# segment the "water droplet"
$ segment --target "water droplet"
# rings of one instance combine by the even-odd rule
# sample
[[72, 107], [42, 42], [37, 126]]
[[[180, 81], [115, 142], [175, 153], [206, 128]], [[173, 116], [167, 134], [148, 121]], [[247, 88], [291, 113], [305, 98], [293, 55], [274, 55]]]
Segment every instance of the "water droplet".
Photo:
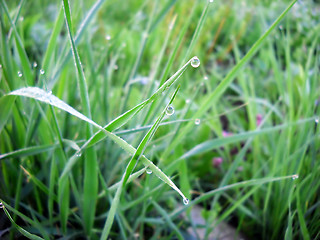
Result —
[[148, 168], [146, 170], [147, 175], [148, 174], [152, 174], [152, 170]]
[[4, 203], [0, 202], [0, 209], [3, 208], [3, 204]]
[[199, 67], [200, 66], [200, 62], [199, 58], [195, 56], [195, 57], [192, 58], [191, 62], [191, 66], [195, 68]]
[[185, 103], [186, 101], [186, 104], [188, 104], [192, 101], [190, 99], [186, 99]]
[[18, 76], [21, 77], [23, 76], [21, 75], [23, 75], [21, 71], [18, 71]]
[[209, 0], [210, 4], [211, 3], [215, 0]]
[[168, 106], [166, 110], [166, 114], [169, 116], [173, 115], [175, 111], [173, 106], [169, 105], [171, 106]]
[[319, 117], [315, 118], [315, 123], [318, 124], [319, 122]]
[[200, 125], [201, 121], [200, 119], [195, 119], [195, 125]]
[[117, 70], [118, 70], [118, 65], [114, 65], [114, 69]]
[[279, 27], [280, 30], [283, 30], [283, 26], [281, 24]]
[[37, 66], [37, 62], [34, 62], [33, 64], [33, 68], [36, 68]]
[[293, 181], [294, 180], [299, 178], [299, 176], [300, 175], [296, 174], [292, 176]]
[[76, 153], [77, 158], [78, 157], [81, 157], [82, 153], [81, 155], [81, 152], [80, 152]]
[[2, 65], [0, 63], [0, 69], [2, 69]]
[[189, 199], [185, 198], [183, 200], [184, 205], [188, 205], [189, 201]]
[[21, 16], [19, 19], [19, 21], [23, 21], [24, 19], [25, 18]]
[[208, 80], [208, 76], [204, 76], [204, 80]]
[[106, 35], [105, 39], [108, 41], [111, 40], [111, 36], [110, 35]]
[[45, 72], [44, 69], [40, 69], [40, 73], [42, 76]]

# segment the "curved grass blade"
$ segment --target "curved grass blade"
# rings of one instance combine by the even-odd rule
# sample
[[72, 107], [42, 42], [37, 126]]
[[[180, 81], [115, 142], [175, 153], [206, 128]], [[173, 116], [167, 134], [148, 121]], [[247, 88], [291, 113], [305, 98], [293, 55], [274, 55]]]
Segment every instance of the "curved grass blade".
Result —
[[[23, 96], [35, 99], [46, 103], [56, 107], [69, 113], [91, 124], [96, 127], [103, 132], [118, 145], [131, 155], [135, 154], [136, 150], [133, 146], [129, 144], [124, 140], [116, 135], [108, 131], [70, 106], [49, 92], [47, 92], [39, 88], [33, 87], [28, 87], [12, 91], [14, 92], [8, 93], [11, 95], [16, 95]], [[143, 155], [141, 157], [141, 162], [152, 171], [163, 181], [171, 187], [176, 191], [183, 197], [185, 196], [182, 193], [166, 174], [165, 174], [151, 161]], [[67, 175], [78, 158], [79, 150], [69, 160], [66, 165], [60, 177], [59, 182]], [[165, 90], [164, 88], [159, 88], [156, 94], [159, 94]], [[172, 79], [171, 85], [174, 81]]]
[[196, 146], [187, 152], [182, 156], [179, 158], [184, 159], [194, 156], [195, 155], [196, 155], [207, 152], [213, 149], [233, 143], [245, 140], [251, 137], [253, 137], [259, 135], [266, 134], [281, 130], [295, 125], [306, 124], [306, 123], [314, 121], [314, 118], [309, 118], [301, 120], [300, 120], [296, 122], [284, 124], [268, 128], [261, 129], [242, 133], [235, 135], [230, 136], [206, 141]]
[[[107, 239], [108, 236], [110, 232], [116, 211], [117, 210], [121, 195], [122, 190], [124, 187], [130, 175], [135, 167], [137, 163], [137, 162], [142, 155], [147, 145], [151, 139], [154, 135], [159, 126], [159, 125], [163, 118], [169, 105], [172, 103], [179, 89], [179, 87], [178, 87], [171, 98], [169, 102], [161, 114], [153, 125], [149, 130], [143, 139], [140, 143], [138, 147], [127, 166], [124, 174], [118, 187], [117, 191], [113, 200], [111, 206], [102, 234], [101, 239]], [[182, 195], [185, 200], [185, 197], [181, 192], [179, 189], [176, 189], [180, 195], [181, 193]]]
[[176, 217], [190, 207], [200, 203], [210, 198], [216, 194], [217, 193], [226, 191], [231, 189], [235, 189], [249, 186], [253, 186], [260, 185], [273, 182], [291, 179], [297, 175], [296, 174], [292, 175], [291, 175], [279, 177], [255, 179], [240, 182], [221, 187], [205, 193], [193, 200], [189, 202], [189, 204], [185, 206], [180, 207], [172, 212], [170, 215], [171, 219]]
[[46, 145], [36, 146], [24, 148], [11, 152], [3, 154], [0, 155], [0, 160], [2, 160], [10, 158], [15, 158], [29, 156], [35, 155], [40, 153], [47, 152], [53, 150], [59, 146], [57, 143], [56, 144]]
[[42, 240], [44, 239], [40, 237], [30, 233], [23, 229], [22, 227], [18, 226], [12, 218], [10, 214], [7, 210], [6, 208], [6, 204], [3, 204], [3, 202], [1, 199], [0, 202], [5, 213], [11, 222], [17, 229], [22, 235], [30, 239], [35, 240]]
[[[162, 93], [171, 87], [171, 85], [175, 83], [180, 77], [190, 64], [193, 58], [192, 58], [182, 67], [163, 84], [151, 97], [139, 104], [113, 120], [104, 127], [104, 129], [111, 132], [112, 131], [122, 126], [126, 123], [134, 116], [138, 113], [148, 104], [152, 102], [158, 98]], [[102, 132], [103, 131], [98, 131], [92, 138], [88, 140], [88, 142], [83, 146], [88, 147], [92, 146], [106, 137]]]

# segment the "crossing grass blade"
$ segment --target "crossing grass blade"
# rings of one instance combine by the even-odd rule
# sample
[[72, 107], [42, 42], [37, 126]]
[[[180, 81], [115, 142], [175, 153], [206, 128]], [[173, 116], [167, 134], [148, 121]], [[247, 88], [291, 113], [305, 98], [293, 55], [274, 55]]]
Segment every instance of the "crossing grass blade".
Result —
[[[112, 202], [108, 216], [102, 232], [101, 240], [106, 240], [109, 235], [114, 219], [115, 214], [118, 207], [121, 195], [122, 190], [127, 182], [128, 179], [135, 167], [138, 161], [142, 155], [148, 143], [151, 139], [155, 133], [159, 126], [159, 125], [166, 113], [167, 109], [173, 101], [179, 89], [179, 86], [175, 91], [169, 102], [153, 125], [149, 130], [139, 145], [128, 164], [121, 180], [114, 198]], [[178, 188], [174, 189], [185, 199], [185, 197]], [[157, 175], [157, 172], [154, 173]]]
[[240, 182], [228, 185], [221, 187], [218, 188], [205, 193], [191, 201], [190, 201], [188, 205], [180, 207], [173, 211], [170, 215], [171, 219], [176, 217], [188, 208], [193, 206], [206, 200], [210, 198], [216, 194], [222, 192], [232, 189], [235, 189], [250, 186], [263, 185], [263, 184], [292, 179], [292, 177], [295, 177], [295, 175], [288, 175], [290, 176], [275, 177], [271, 178], [267, 177], [268, 178], [254, 179]]
[[[97, 198], [98, 190], [98, 171], [97, 173], [98, 165], [96, 152], [93, 147], [86, 151], [85, 157], [84, 186], [83, 215], [86, 234], [90, 237], [93, 226], [96, 206], [95, 202]], [[76, 67], [79, 90], [83, 108], [86, 115], [91, 119], [91, 114], [89, 98], [88, 89], [83, 69], [81, 65], [80, 58], [73, 37], [72, 33], [71, 12], [68, 0], [63, 0], [63, 6], [65, 18], [72, 50], [74, 62]], [[87, 124], [86, 137], [90, 138], [93, 133], [92, 126], [91, 124]]]
[[[5, 213], [11, 222], [17, 229], [21, 234], [29, 239], [36, 240], [44, 240], [44, 239], [28, 232], [15, 223], [15, 222], [12, 218], [10, 214], [7, 210], [8, 205], [1, 200], [0, 201], [0, 202]], [[30, 222], [34, 222], [31, 220], [30, 218]]]
[[[73, 108], [55, 96], [51, 93], [35, 87], [29, 87], [25, 88], [19, 89], [9, 93], [9, 95], [14, 95], [28, 97], [48, 104], [56, 107], [67, 112], [92, 125], [100, 130], [108, 136], [113, 141], [131, 155], [135, 155], [136, 149], [121, 138], [110, 132], [106, 130], [102, 127]], [[141, 162], [147, 167], [163, 181], [171, 187], [176, 191], [184, 198], [185, 198], [181, 191], [180, 191], [167, 175], [162, 172], [159, 168], [143, 155], [141, 155]], [[60, 177], [59, 181], [62, 185], [64, 190], [66, 188], [66, 184], [62, 182], [66, 179], [65, 178], [78, 158], [77, 153], [71, 157], [65, 167]], [[161, 93], [166, 90], [164, 85], [159, 88], [157, 92], [153, 95], [151, 99], [154, 99]], [[170, 86], [176, 79], [171, 79], [167, 85], [168, 86], [171, 82]], [[186, 68], [190, 61], [185, 65], [185, 69]]]

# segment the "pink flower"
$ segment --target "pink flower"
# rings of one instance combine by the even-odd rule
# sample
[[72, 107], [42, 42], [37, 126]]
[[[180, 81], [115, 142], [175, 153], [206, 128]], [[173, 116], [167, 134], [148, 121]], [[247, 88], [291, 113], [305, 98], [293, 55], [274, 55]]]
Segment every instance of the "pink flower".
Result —
[[219, 157], [216, 157], [212, 159], [212, 163], [214, 167], [219, 168], [223, 161], [223, 158]]
[[225, 131], [222, 132], [223, 137], [226, 137], [234, 135], [233, 134], [229, 132]]
[[256, 125], [259, 126], [260, 126], [261, 122], [262, 122], [263, 116], [261, 114], [257, 114], [256, 117]]

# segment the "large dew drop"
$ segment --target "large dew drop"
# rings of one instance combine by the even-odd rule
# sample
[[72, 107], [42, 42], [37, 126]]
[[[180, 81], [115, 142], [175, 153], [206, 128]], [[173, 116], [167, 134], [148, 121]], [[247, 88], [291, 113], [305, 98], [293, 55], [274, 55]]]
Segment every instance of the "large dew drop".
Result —
[[175, 111], [173, 106], [169, 105], [171, 106], [168, 106], [166, 110], [166, 114], [169, 116], [173, 115]]
[[146, 170], [147, 175], [148, 174], [152, 174], [152, 170], [148, 168]]
[[18, 71], [18, 77], [22, 77], [22, 72]]
[[40, 71], [41, 76], [42, 75], [46, 72], [42, 69]]
[[195, 125], [200, 125], [201, 121], [200, 119], [195, 119]]
[[185, 198], [183, 200], [184, 205], [188, 205], [189, 201], [189, 199]]
[[192, 58], [191, 62], [191, 66], [195, 68], [199, 67], [200, 66], [200, 62], [199, 58], [195, 56], [195, 57]]

